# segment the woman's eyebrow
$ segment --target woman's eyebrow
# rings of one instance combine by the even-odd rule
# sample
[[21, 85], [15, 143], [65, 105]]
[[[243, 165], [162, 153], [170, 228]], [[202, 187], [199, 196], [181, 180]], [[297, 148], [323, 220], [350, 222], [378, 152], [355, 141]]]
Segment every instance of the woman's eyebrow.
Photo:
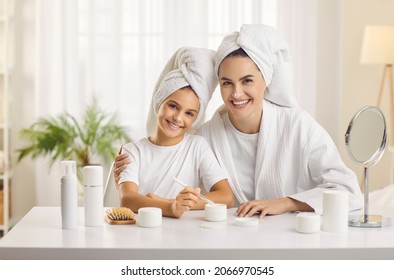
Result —
[[[240, 78], [239, 79], [240, 82], [241, 80], [254, 77], [254, 75], [250, 74], [244, 76]], [[231, 81], [231, 79], [226, 77], [223, 77], [219, 80], [230, 81]]]
[[177, 105], [181, 105], [179, 103], [174, 100], [170, 99], [169, 98], [168, 102], [175, 103]]
[[254, 77], [255, 76], [251, 74], [247, 74], [249, 75], [246, 75], [240, 78], [239, 80], [241, 80]]

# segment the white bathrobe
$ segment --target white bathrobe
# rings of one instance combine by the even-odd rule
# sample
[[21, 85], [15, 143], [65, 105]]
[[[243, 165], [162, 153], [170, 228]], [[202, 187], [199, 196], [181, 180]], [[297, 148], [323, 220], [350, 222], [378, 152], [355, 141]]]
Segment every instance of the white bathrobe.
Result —
[[[255, 200], [289, 197], [308, 204], [318, 213], [322, 213], [322, 192], [329, 188], [343, 189], [349, 191], [349, 210], [362, 209], [362, 195], [355, 174], [345, 166], [340, 157], [335, 145], [326, 131], [307, 113], [297, 108], [281, 107], [264, 99], [263, 108], [263, 117], [260, 128], [257, 152], [257, 156], [254, 182], [255, 182]], [[228, 172], [229, 182], [236, 198], [240, 204], [247, 201], [237, 178], [237, 166], [243, 162], [234, 163], [222, 117], [227, 111], [223, 105], [214, 115], [211, 120], [202, 126], [197, 133], [205, 137], [212, 148], [220, 164]]]

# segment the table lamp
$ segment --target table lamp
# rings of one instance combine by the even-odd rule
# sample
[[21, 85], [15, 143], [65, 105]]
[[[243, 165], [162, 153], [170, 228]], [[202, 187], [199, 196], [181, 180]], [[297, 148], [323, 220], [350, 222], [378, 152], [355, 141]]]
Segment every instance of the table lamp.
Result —
[[378, 95], [376, 106], [380, 107], [385, 83], [388, 79], [390, 94], [390, 122], [389, 136], [390, 146], [394, 146], [394, 95], [393, 74], [394, 52], [394, 25], [369, 25], [365, 27], [360, 60], [362, 64], [383, 64], [385, 65]]

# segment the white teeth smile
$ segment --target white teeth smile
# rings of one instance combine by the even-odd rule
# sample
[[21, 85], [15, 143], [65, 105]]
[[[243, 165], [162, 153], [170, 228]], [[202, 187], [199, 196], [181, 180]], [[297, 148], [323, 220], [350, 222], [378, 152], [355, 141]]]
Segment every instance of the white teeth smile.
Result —
[[236, 106], [241, 106], [246, 104], [246, 102], [247, 104], [249, 100], [236, 101], [234, 100], [231, 102]]
[[174, 124], [175, 123], [169, 122], [168, 122], [170, 127], [174, 129], [178, 129], [182, 127]]

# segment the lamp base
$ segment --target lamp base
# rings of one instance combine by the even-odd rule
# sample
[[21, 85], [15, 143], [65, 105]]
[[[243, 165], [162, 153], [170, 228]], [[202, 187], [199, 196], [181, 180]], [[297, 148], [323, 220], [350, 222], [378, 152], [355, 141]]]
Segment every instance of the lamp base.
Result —
[[353, 217], [349, 219], [348, 225], [352, 227], [369, 228], [379, 228], [389, 226], [391, 225], [391, 219], [388, 217], [383, 217], [379, 215], [363, 215], [359, 216]]

